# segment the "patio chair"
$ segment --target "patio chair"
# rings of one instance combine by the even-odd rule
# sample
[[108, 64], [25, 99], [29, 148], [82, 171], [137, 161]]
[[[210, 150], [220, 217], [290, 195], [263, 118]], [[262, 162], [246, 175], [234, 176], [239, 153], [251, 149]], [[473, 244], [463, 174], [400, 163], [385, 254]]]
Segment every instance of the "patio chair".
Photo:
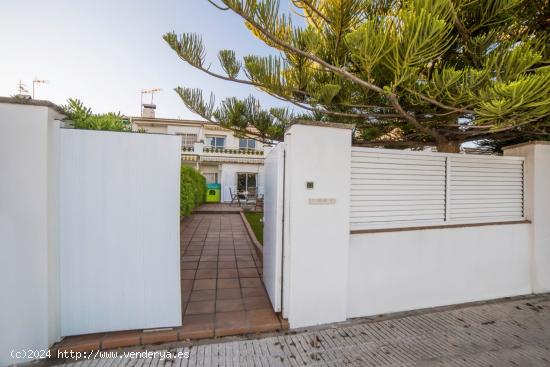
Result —
[[255, 204], [256, 201], [258, 196], [258, 191], [256, 187], [249, 187], [247, 191], [246, 202], [248, 204]]
[[258, 195], [255, 202], [254, 211], [258, 211], [259, 208], [259, 211], [263, 211], [264, 203], [264, 195]]
[[241, 205], [240, 196], [238, 192], [235, 192], [235, 194], [230, 186], [229, 188], [230, 195], [231, 197], [231, 201], [230, 205], [234, 205], [233, 204], [236, 200], [239, 206]]

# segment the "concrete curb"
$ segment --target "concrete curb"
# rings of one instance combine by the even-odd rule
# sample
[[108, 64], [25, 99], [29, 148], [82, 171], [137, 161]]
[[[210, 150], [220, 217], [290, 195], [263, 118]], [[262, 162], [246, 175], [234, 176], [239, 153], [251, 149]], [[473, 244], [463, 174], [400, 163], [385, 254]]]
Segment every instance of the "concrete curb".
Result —
[[239, 213], [247, 231], [248, 235], [250, 238], [255, 247], [258, 254], [258, 255], [263, 257], [263, 248], [262, 244], [260, 244], [255, 235], [249, 223], [244, 214], [245, 213], [241, 211]]

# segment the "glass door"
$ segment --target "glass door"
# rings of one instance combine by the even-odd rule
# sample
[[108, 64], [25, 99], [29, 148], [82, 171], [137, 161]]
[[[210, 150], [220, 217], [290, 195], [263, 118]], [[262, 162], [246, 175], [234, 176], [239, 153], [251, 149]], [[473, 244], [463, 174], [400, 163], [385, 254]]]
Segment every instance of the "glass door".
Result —
[[237, 176], [237, 189], [239, 192], [250, 191], [249, 189], [255, 189], [256, 187], [256, 180], [257, 174], [255, 173], [238, 173]]

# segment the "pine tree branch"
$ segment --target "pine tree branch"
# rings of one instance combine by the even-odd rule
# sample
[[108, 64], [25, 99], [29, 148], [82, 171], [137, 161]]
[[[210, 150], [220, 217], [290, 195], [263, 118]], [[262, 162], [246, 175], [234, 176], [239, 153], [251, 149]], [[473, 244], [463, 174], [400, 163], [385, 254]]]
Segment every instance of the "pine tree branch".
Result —
[[[269, 95], [282, 101], [289, 102], [303, 109], [332, 116], [355, 118], [385, 118], [383, 117], [393, 118], [403, 117], [397, 114], [383, 114], [347, 113], [325, 110], [316, 109], [299, 103], [292, 99], [285, 96], [276, 94], [269, 92], [269, 88], [263, 84], [247, 80], [227, 77], [213, 72], [201, 66], [189, 64], [197, 69], [202, 71], [209, 75], [223, 80], [235, 82], [256, 87], [267, 93]], [[293, 92], [308, 96], [307, 92], [300, 90], [293, 90]], [[370, 106], [368, 107], [381, 108], [387, 108], [380, 106]], [[181, 57], [180, 57], [183, 61], [187, 61]]]
[[186, 62], [192, 66], [193, 67], [207, 74], [216, 78], [224, 80], [252, 86], [260, 88], [266, 88], [266, 86], [262, 84], [255, 82], [243, 79], [233, 78], [226, 76], [213, 72], [206, 68], [202, 66], [189, 63], [186, 59], [178, 55], [180, 59]]
[[195, 108], [190, 104], [188, 104], [186, 100], [182, 98], [182, 100], [189, 110], [190, 110], [212, 124], [228, 129], [236, 133], [241, 134], [245, 137], [252, 138], [265, 144], [272, 144], [273, 140], [272, 139], [268, 139], [264, 136], [258, 132], [252, 131], [249, 129], [244, 130], [242, 129], [224, 125], [219, 121], [212, 118], [212, 114], [209, 115], [204, 113], [199, 109]]
[[402, 141], [354, 141], [352, 146], [357, 147], [382, 147], [390, 149], [418, 148], [423, 148], [427, 146], [435, 146], [435, 142]]
[[352, 74], [343, 69], [336, 67], [333, 65], [314, 55], [299, 49], [277, 38], [269, 32], [252, 18], [248, 16], [231, 5], [227, 4], [227, 0], [221, 0], [233, 11], [261, 33], [270, 41], [282, 48], [311, 60], [331, 71], [372, 91], [385, 95], [391, 94], [383, 89]]
[[350, 113], [334, 111], [326, 110], [319, 109], [302, 104], [298, 102], [294, 101], [286, 100], [297, 106], [306, 110], [319, 113], [324, 114], [328, 116], [341, 117], [345, 117], [357, 119], [380, 118], [400, 118], [403, 116], [399, 114], [390, 114], [368, 113]]
[[[376, 118], [381, 118], [385, 117], [392, 118], [402, 117], [401, 115], [391, 114], [380, 114], [372, 113], [374, 114], [356, 113], [343, 113], [334, 111], [315, 109], [301, 104], [290, 97], [280, 94], [276, 94], [269, 91], [269, 86], [267, 85], [250, 80], [240, 79], [222, 75], [214, 72], [209, 69], [195, 63], [189, 63], [185, 58], [180, 55], [178, 57], [193, 67], [209, 75], [222, 80], [234, 82], [255, 87], [260, 89], [271, 96], [283, 101], [291, 103], [303, 109], [328, 115], [341, 117], [358, 118], [367, 118], [371, 117]], [[307, 92], [293, 88], [292, 92], [300, 94], [306, 97], [310, 96]], [[367, 106], [364, 108], [387, 108], [382, 106]]]
[[222, 7], [218, 5], [211, 0], [207, 0], [209, 3], [220, 10], [225, 11], [230, 9], [227, 7]]
[[[261, 83], [256, 82], [249, 80], [228, 77], [214, 72], [202, 66], [190, 63], [186, 59], [179, 55], [178, 56], [180, 59], [186, 62], [193, 67], [209, 75], [222, 80], [234, 82], [241, 84], [252, 86], [260, 89], [263, 91], [269, 90], [269, 86]], [[305, 96], [310, 96], [307, 92], [297, 89], [292, 89], [291, 91]], [[269, 91], [268, 94], [273, 95]], [[290, 101], [286, 97], [285, 100]]]
[[404, 88], [407, 92], [411, 93], [417, 96], [423, 100], [441, 108], [452, 111], [454, 113], [469, 113], [473, 114], [475, 112], [471, 110], [470, 110], [465, 107], [466, 108], [459, 108], [448, 106], [432, 98], [426, 96], [420, 93], [415, 91], [408, 88]]
[[262, 34], [268, 40], [281, 48], [314, 61], [321, 66], [365, 88], [387, 97], [390, 101], [394, 108], [401, 116], [404, 119], [410, 123], [417, 129], [424, 132], [437, 139], [444, 139], [444, 137], [436, 131], [428, 128], [419, 123], [414, 116], [406, 112], [399, 102], [397, 96], [394, 92], [385, 91], [384, 89], [362, 79], [341, 68], [337, 67], [314, 55], [308, 52], [304, 51], [285, 42], [276, 37], [259, 24], [256, 20], [234, 6], [227, 2], [231, 0], [220, 0], [235, 13], [245, 20], [249, 24]]
[[478, 137], [498, 133], [510, 131], [518, 128], [519, 127], [527, 125], [541, 119], [540, 117], [535, 117], [537, 118], [530, 119], [522, 122], [518, 124], [495, 129], [490, 129], [489, 131], [485, 132], [474, 132], [471, 134], [465, 134], [467, 133], [463, 134], [468, 136], [473, 137], [473, 136]]
[[328, 24], [331, 24], [330, 20], [316, 8], [307, 0], [292, 0], [295, 5], [295, 6], [300, 7], [297, 3], [302, 3], [306, 5], [308, 9], [309, 9], [318, 16], [322, 19]]

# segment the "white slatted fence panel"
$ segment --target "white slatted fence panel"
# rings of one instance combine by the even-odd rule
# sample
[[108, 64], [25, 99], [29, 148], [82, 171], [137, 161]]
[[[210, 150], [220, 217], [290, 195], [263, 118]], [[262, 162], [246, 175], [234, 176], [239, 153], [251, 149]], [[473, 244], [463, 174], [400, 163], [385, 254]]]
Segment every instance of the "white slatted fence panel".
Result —
[[443, 223], [445, 218], [446, 158], [441, 156], [389, 150], [358, 148], [352, 148], [351, 169], [351, 229], [377, 228], [415, 225], [419, 223]]
[[449, 212], [449, 221], [504, 220], [522, 219], [524, 215], [524, 183], [523, 160], [512, 157], [482, 157], [460, 156], [450, 157], [450, 198], [448, 198]]
[[353, 147], [351, 161], [351, 203], [350, 218], [352, 230], [386, 228], [461, 223], [475, 223], [497, 221], [519, 220], [524, 218], [524, 186], [523, 159], [516, 157], [470, 156], [455, 154], [416, 152]]

